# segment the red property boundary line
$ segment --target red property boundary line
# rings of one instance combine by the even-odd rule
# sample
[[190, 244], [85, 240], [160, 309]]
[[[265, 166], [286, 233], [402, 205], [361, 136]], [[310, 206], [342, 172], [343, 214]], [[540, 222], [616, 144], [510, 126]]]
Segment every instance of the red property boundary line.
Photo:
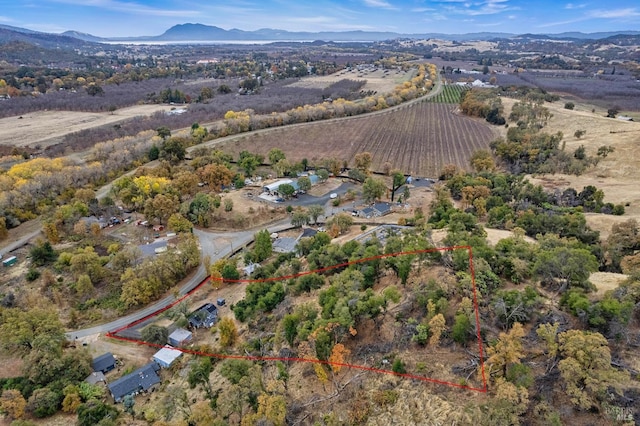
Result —
[[[482, 383], [481, 388], [435, 379], [423, 376], [405, 373], [397, 373], [393, 371], [362, 365], [324, 361], [316, 359], [289, 357], [269, 357], [234, 355], [204, 352], [181, 348], [174, 348], [182, 352], [200, 356], [214, 357], [221, 359], [239, 359], [255, 361], [303, 362], [326, 365], [330, 365], [390, 375], [448, 386], [483, 393], [487, 393], [487, 383], [484, 362], [484, 353], [480, 329], [480, 323], [472, 248], [471, 246], [454, 246], [449, 247], [400, 252], [380, 255], [343, 263], [332, 266], [285, 276], [253, 280], [249, 279], [239, 280], [224, 280], [225, 282], [240, 283], [271, 282], [295, 278], [313, 273], [322, 272], [374, 260], [405, 255], [412, 255], [459, 250], [467, 250], [469, 257], [469, 269], [473, 290], [473, 302], [475, 313], [476, 328]], [[222, 282], [223, 278], [215, 278], [207, 277], [193, 289], [169, 305], [127, 325], [106, 333], [106, 337], [162, 349], [164, 346], [136, 339], [120, 336], [116, 334], [133, 327], [171, 308], [190, 296], [205, 284], [211, 280]]]

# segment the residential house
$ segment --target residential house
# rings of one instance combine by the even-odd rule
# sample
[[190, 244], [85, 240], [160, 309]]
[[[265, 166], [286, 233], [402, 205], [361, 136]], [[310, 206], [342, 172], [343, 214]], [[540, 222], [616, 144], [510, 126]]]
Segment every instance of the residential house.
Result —
[[188, 320], [190, 327], [195, 328], [209, 328], [213, 326], [217, 320], [217, 309], [215, 305], [211, 303], [205, 303], [191, 314]]
[[120, 403], [126, 395], [136, 395], [141, 392], [146, 392], [154, 389], [161, 381], [157, 373], [161, 367], [156, 362], [152, 362], [113, 382], [108, 385], [109, 390], [115, 402]]
[[112, 353], [108, 352], [104, 354], [97, 357], [92, 360], [92, 367], [95, 372], [99, 372], [106, 373], [114, 369], [116, 365], [116, 360]]

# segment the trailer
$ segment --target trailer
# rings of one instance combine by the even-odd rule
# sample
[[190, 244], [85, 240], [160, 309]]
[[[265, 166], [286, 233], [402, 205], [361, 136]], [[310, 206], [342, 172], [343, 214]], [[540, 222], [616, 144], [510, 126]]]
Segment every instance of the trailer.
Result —
[[17, 262], [17, 258], [16, 256], [12, 256], [2, 261], [3, 266], [6, 267], [12, 266], [16, 264]]

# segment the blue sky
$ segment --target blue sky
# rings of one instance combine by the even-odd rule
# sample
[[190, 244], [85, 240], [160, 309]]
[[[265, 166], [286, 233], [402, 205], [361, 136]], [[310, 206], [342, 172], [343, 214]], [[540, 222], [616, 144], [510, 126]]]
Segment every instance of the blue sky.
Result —
[[639, 0], [590, 1], [569, 3], [551, 0], [328, 0], [105, 0], [0, 0], [0, 23], [39, 31], [52, 32], [75, 30], [105, 37], [118, 36], [159, 35], [173, 25], [190, 22], [217, 26], [226, 29], [237, 28], [245, 30], [255, 30], [261, 28], [274, 28], [292, 31], [334, 31], [357, 30], [390, 31], [402, 33], [422, 33], [433, 32], [452, 33], [491, 32], [530, 33], [557, 33], [567, 31], [590, 32], [624, 30], [640, 30], [640, 4]]

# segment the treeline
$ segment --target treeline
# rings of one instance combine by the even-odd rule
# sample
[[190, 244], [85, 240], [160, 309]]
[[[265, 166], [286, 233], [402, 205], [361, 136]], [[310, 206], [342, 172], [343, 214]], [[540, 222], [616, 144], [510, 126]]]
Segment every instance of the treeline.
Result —
[[[343, 80], [323, 89], [308, 89], [288, 87], [289, 82], [277, 82], [265, 85], [257, 92], [248, 96], [237, 96], [234, 91], [220, 90], [226, 84], [214, 85], [203, 84], [198, 90], [183, 91], [186, 86], [178, 86], [171, 91], [175, 96], [175, 89], [180, 92], [178, 96], [188, 96], [193, 99], [203, 97], [202, 93], [211, 93], [211, 99], [205, 94], [203, 102], [190, 104], [186, 111], [181, 114], [158, 112], [147, 117], [136, 117], [117, 124], [88, 129], [66, 135], [61, 143], [47, 148], [45, 152], [49, 156], [63, 155], [69, 149], [86, 149], [98, 142], [135, 135], [140, 132], [164, 126], [173, 129], [189, 127], [194, 122], [208, 122], [222, 119], [228, 110], [241, 111], [251, 109], [257, 114], [269, 114], [273, 112], [283, 112], [303, 105], [319, 103], [328, 98], [354, 100], [362, 97], [359, 91], [362, 83], [350, 80]], [[109, 88], [105, 88], [105, 99], [97, 99], [95, 106], [106, 112], [111, 104], [105, 100], [108, 96]], [[147, 95], [140, 93], [141, 97]]]

